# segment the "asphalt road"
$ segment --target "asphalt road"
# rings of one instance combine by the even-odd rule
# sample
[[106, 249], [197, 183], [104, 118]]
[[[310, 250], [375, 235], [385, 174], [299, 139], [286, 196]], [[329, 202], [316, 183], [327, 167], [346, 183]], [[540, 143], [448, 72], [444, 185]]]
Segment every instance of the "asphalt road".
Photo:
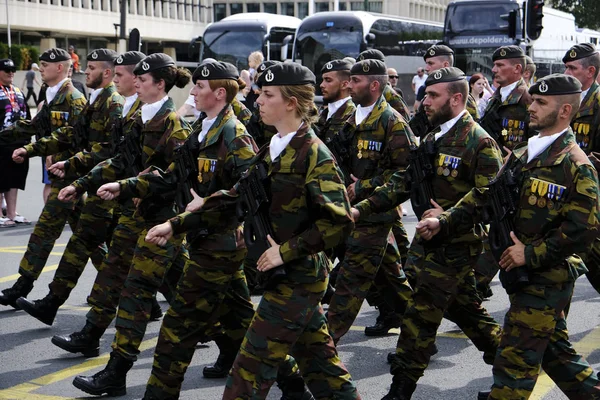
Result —
[[[88, 397], [70, 384], [77, 374], [89, 375], [99, 371], [106, 364], [115, 328], [110, 328], [103, 337], [100, 357], [88, 359], [67, 353], [51, 344], [50, 339], [54, 334], [67, 334], [81, 329], [85, 323], [86, 297], [91, 288], [95, 275], [94, 267], [90, 263], [68, 301], [60, 310], [53, 326], [49, 327], [22, 312], [0, 306], [0, 399], [29, 399], [52, 400]], [[491, 383], [491, 367], [484, 364], [478, 351], [453, 323], [443, 321], [438, 336], [439, 353], [433, 358], [413, 397], [416, 400], [444, 399], [451, 400], [475, 399], [478, 391], [488, 388]], [[337, 349], [357, 384], [362, 398], [366, 400], [381, 399], [388, 391], [391, 379], [384, 356], [395, 348], [397, 333], [381, 338], [367, 338], [363, 333], [364, 328], [375, 320], [377, 312], [365, 304], [351, 331], [342, 340]], [[584, 277], [577, 282], [569, 319], [570, 336], [576, 347], [598, 369], [600, 362], [599, 296]], [[202, 378], [202, 368], [213, 363], [219, 353], [214, 342], [197, 348], [183, 386], [181, 399], [220, 399], [223, 390], [224, 380], [210, 380]], [[8, 287], [17, 279], [18, 265], [34, 225], [0, 229], [0, 289]], [[128, 375], [128, 393], [121, 399], [141, 399], [150, 370], [160, 322], [153, 322], [148, 327], [139, 358]], [[35, 222], [43, 208], [40, 158], [31, 161], [27, 190], [19, 194], [18, 212]], [[46, 267], [29, 298], [37, 299], [46, 295], [48, 286], [71, 232], [67, 227], [56, 245]], [[493, 288], [495, 294], [485, 305], [498, 321], [502, 321], [508, 305], [508, 300], [498, 281], [494, 281]], [[531, 399], [566, 399], [547, 376], [542, 375]], [[413, 233], [416, 220], [410, 211], [405, 221], [408, 231]], [[267, 399], [278, 399], [281, 393], [274, 387]], [[165, 312], [169, 305], [162, 300], [162, 307]]]

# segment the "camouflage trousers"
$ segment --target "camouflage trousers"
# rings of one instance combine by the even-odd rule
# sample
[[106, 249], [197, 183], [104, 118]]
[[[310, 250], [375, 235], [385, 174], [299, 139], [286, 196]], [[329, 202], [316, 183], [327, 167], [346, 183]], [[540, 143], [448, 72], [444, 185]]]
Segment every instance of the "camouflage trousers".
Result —
[[596, 238], [593, 244], [590, 252], [586, 258], [585, 261], [586, 266], [589, 270], [586, 275], [590, 283], [599, 294], [600, 292], [600, 238]]
[[[52, 281], [49, 285], [51, 292], [63, 301], [67, 299], [70, 293], [76, 285], [87, 264], [88, 259], [99, 247], [104, 248], [106, 242], [110, 243], [110, 238], [113, 228], [113, 212], [116, 202], [103, 200], [94, 194], [89, 194], [85, 200], [83, 206], [77, 226], [68, 242]], [[102, 268], [102, 264], [97, 267]]]
[[476, 225], [476, 230], [483, 240], [483, 248], [484, 250], [477, 261], [474, 271], [478, 289], [479, 288], [483, 288], [489, 286], [491, 282], [498, 272], [499, 270], [499, 266], [492, 253], [490, 247], [487, 227], [480, 225]]
[[[19, 274], [34, 280], [37, 280], [43, 269], [53, 248], [56, 241], [62, 233], [65, 225], [67, 222], [75, 232], [81, 210], [82, 201], [74, 202], [63, 202], [58, 199], [58, 194], [62, 188], [66, 186], [65, 181], [59, 180], [52, 182], [50, 193], [47, 200], [30, 237], [28, 242], [27, 249], [20, 263], [19, 270]], [[106, 250], [97, 247], [92, 254], [92, 261], [95, 267], [99, 268]]]
[[500, 400], [527, 399], [534, 389], [541, 367], [569, 399], [584, 400], [600, 398], [600, 383], [594, 371], [585, 359], [576, 352], [569, 340], [564, 310], [570, 302], [573, 292], [574, 281], [550, 286], [533, 284], [510, 296], [510, 307], [506, 315], [501, 340], [493, 367], [494, 384], [489, 398]]
[[191, 361], [197, 343], [211, 340], [209, 336], [216, 321], [220, 322], [220, 327], [233, 343], [241, 343], [254, 314], [254, 310], [245, 278], [242, 264], [246, 251], [240, 250], [233, 252], [218, 252], [201, 249], [191, 249], [190, 259], [177, 286], [175, 301], [171, 305], [163, 320], [157, 345], [155, 351], [153, 368], [147, 385], [145, 397], [165, 399], [178, 398], [185, 373]]
[[481, 305], [480, 299], [472, 296], [475, 291], [473, 269], [482, 247], [466, 245], [439, 246], [435, 250], [425, 248], [424, 258], [418, 267], [412, 296], [408, 304], [401, 326], [401, 333], [397, 343], [396, 358], [391, 367], [392, 375], [402, 374], [415, 381], [421, 377], [427, 367], [434, 348], [437, 331], [446, 310], [450, 317], [472, 341], [478, 349], [486, 355], [486, 359], [491, 359], [495, 353], [500, 339], [500, 326]]
[[246, 334], [227, 381], [223, 399], [228, 400], [256, 400], [265, 399], [278, 374], [278, 368], [293, 356], [306, 383], [315, 398], [320, 400], [339, 399], [360, 399], [350, 375], [339, 357], [332, 339], [327, 330], [327, 323], [320, 301], [324, 294], [327, 286], [327, 279], [312, 283], [292, 284], [288, 282], [281, 283], [272, 290], [265, 291]]
[[[150, 316], [153, 298], [160, 287], [169, 268], [178, 267], [178, 260], [188, 259], [188, 253], [182, 245], [182, 237], [178, 236], [170, 239], [164, 246], [159, 246], [145, 242], [145, 237], [151, 224], [146, 223], [145, 228], [138, 237], [131, 263], [124, 281], [118, 304], [117, 318], [115, 323], [116, 329], [116, 334], [112, 344], [113, 351], [117, 352], [124, 358], [135, 361], [139, 352], [139, 347], [144, 335]], [[174, 278], [178, 280], [180, 276], [170, 275]]]
[[[395, 289], [402, 292], [411, 288], [402, 285], [406, 280], [401, 269], [399, 252], [394, 238], [391, 234], [391, 224], [385, 224], [359, 223], [347, 239], [346, 244], [346, 251], [342, 265], [338, 273], [335, 286], [336, 290], [330, 302], [327, 317], [330, 331], [335, 343], [349, 330], [357, 316], [364, 301], [381, 266], [386, 269], [384, 275]], [[389, 258], [396, 261], [381, 265], [387, 248], [390, 252]]]

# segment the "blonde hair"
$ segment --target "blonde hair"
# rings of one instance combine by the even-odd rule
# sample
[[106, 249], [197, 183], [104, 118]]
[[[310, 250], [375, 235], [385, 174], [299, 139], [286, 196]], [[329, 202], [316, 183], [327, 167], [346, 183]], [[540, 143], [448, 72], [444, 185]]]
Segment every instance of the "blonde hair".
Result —
[[240, 80], [238, 77], [238, 80], [226, 79], [222, 79], [210, 80], [208, 81], [210, 89], [214, 91], [219, 88], [224, 88], [226, 92], [226, 102], [231, 103], [241, 88], [239, 84]]
[[253, 62], [255, 65], [254, 69], [255, 68], [259, 68], [258, 67], [264, 60], [264, 56], [262, 52], [260, 51], [254, 51], [248, 56], [248, 60], [249, 62]]
[[302, 85], [295, 85], [279, 86], [281, 94], [284, 100], [290, 100], [293, 96], [297, 101], [296, 113], [306, 124], [311, 124], [316, 121], [318, 111], [314, 103], [315, 87], [311, 84], [306, 84]]

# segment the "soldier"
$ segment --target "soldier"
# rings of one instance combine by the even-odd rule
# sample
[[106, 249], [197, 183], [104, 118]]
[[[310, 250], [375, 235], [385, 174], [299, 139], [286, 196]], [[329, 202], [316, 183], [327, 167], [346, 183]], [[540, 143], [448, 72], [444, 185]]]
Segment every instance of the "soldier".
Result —
[[[72, 381], [76, 387], [90, 394], [99, 395], [106, 393], [113, 395], [126, 394], [126, 375], [137, 357], [152, 307], [153, 298], [173, 260], [181, 250], [181, 236], [170, 240], [163, 246], [155, 246], [144, 241], [146, 230], [174, 215], [172, 196], [156, 196], [141, 201], [135, 213], [143, 219], [144, 229], [139, 236], [129, 270], [120, 296], [116, 321], [116, 333], [110, 359], [105, 369], [90, 377], [78, 376]], [[167, 94], [173, 86], [184, 87], [190, 80], [189, 72], [175, 67], [175, 63], [167, 54], [157, 53], [145, 58], [135, 66], [134, 72], [137, 76], [136, 89], [143, 104], [136, 121], [142, 128], [143, 147], [138, 167], [142, 169], [165, 170], [172, 162], [174, 148], [184, 142], [189, 133], [189, 125], [177, 115], [175, 106]], [[68, 351], [97, 353], [99, 339], [106, 327], [93, 326], [88, 320], [83, 330], [68, 336], [54, 337], [52, 342]], [[120, 194], [125, 198], [136, 196], [138, 182], [136, 178], [103, 185], [96, 193], [105, 200], [112, 200]]]
[[[82, 147], [79, 152], [67, 160], [57, 162], [47, 169], [60, 178], [72, 178], [85, 174], [98, 162], [109, 157], [111, 131], [114, 121], [120, 117], [125, 99], [117, 92], [113, 82], [114, 72], [114, 62], [118, 53], [108, 49], [97, 49], [87, 55], [86, 84], [92, 90], [89, 102], [80, 115], [74, 127], [59, 128], [52, 137], [42, 139], [14, 152], [18, 155], [51, 155], [63, 146], [77, 145]], [[32, 316], [48, 325], [52, 325], [59, 307], [64, 304], [85, 268], [88, 259], [95, 250], [106, 241], [110, 242], [109, 238], [112, 230], [112, 219], [115, 202], [105, 202], [94, 193], [90, 193], [85, 200], [77, 226], [68, 242], [52, 281], [49, 286], [50, 292], [40, 300], [30, 301], [23, 297], [17, 299], [17, 305]]]
[[[502, 171], [513, 171], [517, 181], [518, 193], [516, 200], [517, 210], [514, 219], [514, 231], [510, 232], [513, 245], [505, 249], [500, 258], [500, 265], [503, 270], [525, 269], [529, 279], [509, 295], [510, 307], [506, 315], [500, 344], [493, 368], [494, 382], [491, 392], [480, 392], [479, 399], [527, 399], [531, 394], [542, 367], [569, 399], [585, 399], [600, 398], [600, 382], [591, 367], [575, 350], [569, 341], [565, 313], [572, 296], [575, 279], [586, 269], [580, 258], [573, 254], [584, 254], [597, 236], [599, 227], [598, 190], [598, 177], [585, 154], [577, 144], [574, 133], [569, 125], [579, 108], [581, 85], [574, 77], [561, 74], [555, 74], [540, 79], [529, 90], [534, 102], [529, 107], [531, 128], [540, 133], [514, 149]], [[454, 208], [436, 218], [429, 218], [419, 223], [417, 228], [425, 239], [441, 231], [444, 237], [463, 231], [481, 218], [480, 206], [487, 202], [487, 190], [473, 190]]]
[[[350, 154], [345, 166], [351, 178], [347, 191], [353, 203], [369, 198], [373, 189], [385, 183], [398, 170], [405, 170], [408, 164], [409, 146], [415, 144], [415, 139], [403, 118], [389, 106], [382, 95], [388, 79], [385, 64], [378, 60], [369, 59], [356, 63], [351, 70], [351, 82], [349, 86], [353, 102], [357, 105], [356, 112], [345, 122], [349, 126], [347, 144]], [[398, 278], [390, 281], [394, 288], [393, 294], [405, 301], [410, 290], [400, 266], [400, 257], [395, 240], [390, 234], [392, 225], [400, 219], [400, 213], [398, 207], [390, 207], [358, 224], [346, 242], [346, 251], [336, 283], [336, 291], [331, 300], [328, 312], [329, 330], [336, 343], [349, 329], [356, 317], [380, 266], [391, 269], [384, 275]], [[382, 264], [383, 257], [388, 245], [393, 253], [395, 262]]]
[[[500, 327], [479, 303], [459, 294], [473, 291], [472, 270], [482, 248], [481, 238], [476, 235], [474, 228], [463, 233], [432, 244], [423, 243], [424, 254], [415, 278], [414, 291], [404, 314], [396, 350], [396, 357], [392, 359], [391, 372], [394, 376], [390, 392], [385, 396], [384, 400], [399, 400], [410, 399], [418, 380], [424, 373], [434, 348], [436, 333], [445, 312], [449, 314], [452, 319], [484, 354], [484, 361], [492, 363], [499, 340]], [[466, 109], [466, 101], [468, 94], [468, 84], [463, 72], [455, 67], [439, 69], [428, 76], [426, 83], [426, 95], [423, 103], [431, 125], [440, 127], [422, 139], [421, 148], [435, 148], [430, 157], [436, 173], [430, 180], [431, 187], [435, 200], [434, 206], [423, 213], [424, 217], [438, 215], [444, 210], [452, 206], [474, 187], [484, 187], [495, 176], [501, 164], [501, 154], [495, 142], [474, 121]], [[375, 191], [371, 198], [358, 203], [352, 211], [355, 221], [360, 221], [375, 212], [400, 202], [406, 190], [405, 180], [396, 175], [388, 183]], [[397, 195], [389, 195], [392, 188]]]
[[[0, 134], [0, 143], [13, 143], [20, 140], [29, 140], [33, 134], [39, 139], [50, 134], [54, 130], [67, 125], [72, 125], [86, 104], [86, 98], [72, 86], [71, 80], [67, 78], [68, 70], [71, 64], [71, 57], [67, 51], [53, 47], [40, 55], [40, 70], [43, 80], [48, 86], [46, 101], [40, 111], [32, 121], [19, 121]], [[32, 290], [34, 281], [38, 278], [44, 267], [56, 240], [61, 234], [65, 224], [68, 219], [74, 230], [77, 222], [77, 211], [74, 211], [75, 202], [65, 203], [58, 200], [58, 192], [69, 183], [52, 175], [52, 180], [50, 193], [38, 220], [30, 237], [27, 249], [20, 263], [18, 280], [13, 286], [2, 291], [0, 298], [0, 304], [17, 308], [16, 301], [21, 296], [25, 297]], [[54, 161], [58, 161], [68, 158], [69, 154], [58, 154], [53, 156]], [[93, 260], [97, 266], [103, 255], [99, 253]]]
[[[192, 358], [197, 341], [208, 341], [207, 332], [217, 320], [226, 332], [215, 338], [221, 352], [216, 367], [206, 367], [203, 372], [206, 378], [225, 377], [232, 365], [254, 313], [242, 265], [246, 252], [243, 242], [242, 227], [235, 213], [223, 213], [216, 224], [201, 224], [202, 230], [194, 229], [188, 233], [187, 240], [190, 251], [190, 259], [177, 287], [175, 300], [164, 318], [154, 356], [155, 360], [144, 398], [157, 399], [178, 398], [186, 369]], [[231, 188], [248, 168], [258, 149], [242, 123], [236, 119], [231, 106], [232, 101], [238, 93], [240, 80], [238, 70], [230, 63], [203, 63], [196, 70], [192, 78], [195, 85], [191, 92], [195, 98], [196, 108], [207, 115], [200, 126], [191, 134], [181, 151], [189, 151], [191, 158], [199, 164], [199, 175], [191, 178], [197, 180], [199, 192], [194, 192], [194, 198], [199, 199], [209, 196], [216, 191]], [[176, 189], [177, 183], [150, 175], [148, 180], [150, 193]], [[162, 227], [171, 231], [171, 222], [167, 222], [151, 230], [148, 236]], [[195, 200], [187, 205], [186, 211], [195, 211]], [[177, 168], [171, 165], [170, 170]]]

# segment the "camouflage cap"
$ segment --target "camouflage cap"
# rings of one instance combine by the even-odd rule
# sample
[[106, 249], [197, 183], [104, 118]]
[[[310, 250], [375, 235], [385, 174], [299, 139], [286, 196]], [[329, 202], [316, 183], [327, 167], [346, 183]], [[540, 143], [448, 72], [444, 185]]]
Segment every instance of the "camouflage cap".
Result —
[[192, 78], [192, 82], [196, 82], [198, 80], [219, 80], [224, 79], [237, 80], [239, 77], [239, 72], [235, 66], [229, 63], [225, 62], [209, 62], [207, 63], [202, 63], [194, 72]]
[[386, 66], [382, 61], [374, 59], [365, 59], [367, 60], [359, 61], [351, 68], [350, 73], [352, 75], [387, 75], [387, 70]]
[[266, 69], [264, 73], [259, 76], [257, 83], [260, 87], [265, 86], [284, 86], [293, 85], [316, 84], [316, 77], [310, 69], [297, 63], [289, 62], [276, 64]]
[[143, 53], [138, 51], [129, 51], [122, 54], [117, 57], [114, 62], [115, 66], [130, 65], [135, 65], [145, 58], [147, 56]]
[[379, 50], [375, 49], [369, 49], [360, 53], [357, 59], [357, 61], [370, 60], [379, 60], [383, 62], [385, 62], [385, 57], [383, 53]]
[[337, 60], [332, 60], [326, 63], [321, 69], [321, 73], [331, 72], [336, 71], [350, 71], [353, 65], [349, 60], [343, 59], [339, 59]]
[[280, 61], [272, 60], [267, 60], [263, 62], [258, 66], [257, 71], [259, 74], [262, 73], [268, 68], [279, 63], [280, 63]]
[[530, 87], [529, 92], [531, 95], [536, 94], [546, 96], [582, 93], [581, 84], [578, 79], [568, 75], [562, 74], [551, 74], [540, 79]]
[[445, 45], [434, 45], [430, 47], [429, 47], [423, 57], [425, 61], [426, 60], [433, 57], [442, 56], [449, 56], [454, 55], [454, 51], [449, 47]]
[[458, 68], [454, 67], [446, 67], [437, 70], [428, 75], [428, 77], [425, 82], [425, 85], [428, 86], [434, 85], [440, 83], [445, 83], [457, 81], [462, 80], [467, 80], [464, 72]]
[[118, 55], [116, 51], [110, 49], [103, 48], [97, 49], [89, 53], [86, 57], [87, 61], [105, 61], [114, 62]]
[[514, 45], [508, 46], [502, 46], [495, 50], [492, 56], [492, 60], [494, 61], [498, 60], [503, 59], [524, 58], [525, 54], [522, 48], [518, 46]]
[[52, 48], [47, 50], [39, 56], [40, 61], [43, 61], [52, 63], [64, 61], [71, 60], [71, 56], [66, 50], [59, 48]]
[[155, 70], [166, 67], [175, 66], [175, 62], [171, 57], [166, 54], [162, 53], [155, 53], [146, 57], [135, 66], [133, 73], [136, 75], [142, 75]]
[[582, 43], [573, 46], [567, 51], [565, 55], [562, 59], [563, 63], [577, 60], [591, 56], [598, 53], [594, 45], [590, 43]]

